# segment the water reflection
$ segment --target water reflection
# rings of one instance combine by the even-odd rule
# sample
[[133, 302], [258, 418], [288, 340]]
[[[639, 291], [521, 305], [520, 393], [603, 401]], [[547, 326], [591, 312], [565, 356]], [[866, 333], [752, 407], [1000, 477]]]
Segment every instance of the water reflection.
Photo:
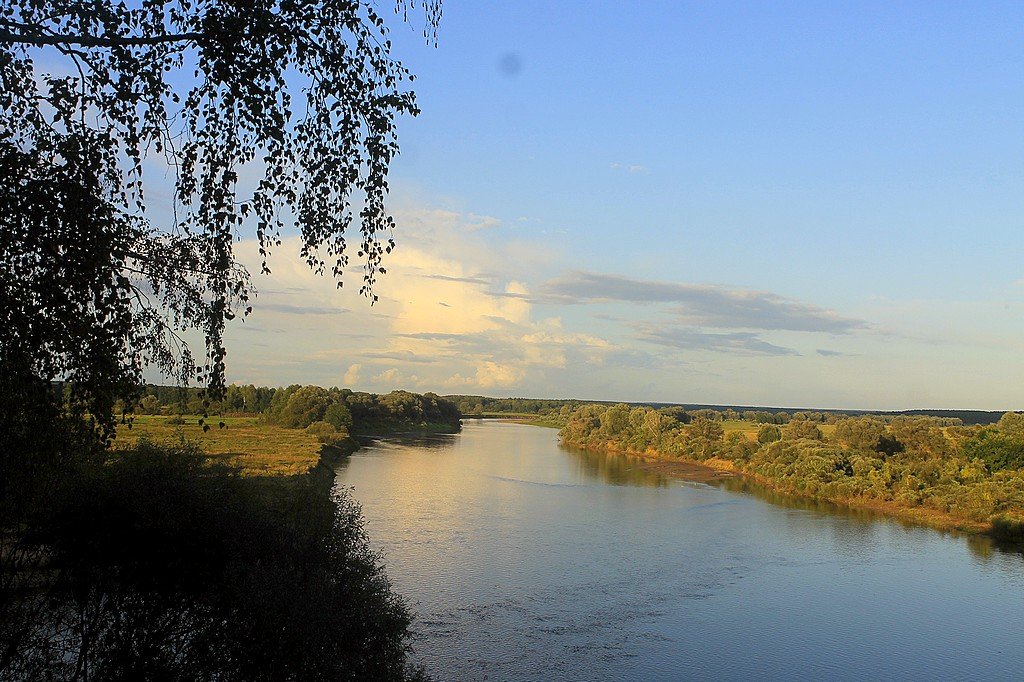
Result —
[[619, 486], [667, 487], [671, 479], [664, 475], [644, 469], [640, 466], [641, 462], [638, 458], [616, 453], [597, 453], [577, 448], [560, 445], [559, 447], [575, 464], [579, 473], [586, 478]]
[[824, 501], [786, 495], [764, 486], [754, 481], [740, 477], [713, 480], [712, 484], [732, 492], [752, 495], [773, 505], [790, 509], [796, 509], [814, 512], [825, 515], [837, 515], [866, 522], [892, 518], [874, 510], [853, 508]]
[[447, 449], [452, 447], [459, 435], [457, 434], [412, 432], [414, 433], [400, 433], [385, 435], [362, 435], [356, 436], [362, 446], [401, 447], [413, 447], [425, 449]]
[[[1024, 546], [1020, 542], [1004, 541], [987, 536], [968, 535], [967, 539], [968, 547], [976, 557], [984, 562], [996, 558], [1002, 561], [1004, 557], [1012, 556], [1019, 562], [1024, 562]], [[1015, 565], [1013, 570], [1018, 570], [1020, 565]]]
[[[870, 509], [851, 507], [824, 501], [786, 495], [748, 479], [738, 477], [711, 481], [712, 484], [728, 491], [750, 495], [778, 507], [814, 512], [820, 515], [845, 518], [848, 522], [842, 529], [842, 543], [848, 543], [857, 536], [866, 544], [871, 544], [880, 524], [896, 524], [906, 528], [925, 529], [921, 524]], [[961, 540], [977, 559], [988, 561], [995, 554], [1010, 555], [1024, 562], [1024, 548], [1018, 544], [998, 541], [988, 536], [958, 531], [954, 529], [928, 529], [929, 532]]]

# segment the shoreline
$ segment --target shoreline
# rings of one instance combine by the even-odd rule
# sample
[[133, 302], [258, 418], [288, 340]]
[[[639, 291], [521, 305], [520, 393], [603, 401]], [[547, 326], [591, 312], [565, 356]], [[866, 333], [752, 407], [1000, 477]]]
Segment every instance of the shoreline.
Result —
[[[1020, 547], [1020, 543], [1000, 536], [999, 530], [992, 521], [983, 522], [966, 519], [934, 509], [918, 506], [907, 506], [895, 502], [856, 498], [837, 499], [808, 493], [790, 488], [758, 474], [741, 470], [732, 460], [713, 458], [702, 461], [668, 456], [655, 451], [636, 452], [603, 445], [586, 446], [575, 444], [567, 444], [559, 440], [562, 445], [591, 452], [626, 456], [634, 461], [637, 466], [645, 471], [692, 482], [710, 484], [730, 480], [739, 480], [755, 485], [767, 493], [778, 495], [791, 500], [832, 505], [839, 509], [853, 511], [865, 511], [906, 524], [926, 527], [940, 531], [987, 537], [997, 543]], [[326, 447], [321, 453], [320, 462], [332, 468], [359, 449], [359, 437], [370, 440], [399, 435], [432, 435], [444, 432], [425, 430], [370, 436], [354, 433], [346, 448]], [[543, 427], [550, 425], [518, 417], [492, 418], [487, 419]]]
[[689, 481], [705, 483], [715, 481], [743, 477], [744, 475], [736, 469], [732, 462], [716, 458], [703, 461], [682, 458], [668, 457], [652, 451], [642, 453], [606, 446], [586, 446], [565, 443], [560, 439], [559, 444], [565, 447], [574, 448], [589, 452], [619, 455], [628, 457], [636, 461], [637, 465], [646, 471], [682, 478]]
[[706, 483], [730, 479], [744, 478], [741, 473], [723, 466], [717, 467], [691, 460], [670, 460], [662, 458], [638, 455], [631, 453], [614, 452], [614, 454], [620, 454], [636, 458], [638, 464], [643, 470], [695, 482]]
[[636, 459], [639, 465], [645, 470], [690, 481], [705, 483], [733, 479], [748, 481], [770, 492], [795, 500], [824, 503], [851, 510], [869, 511], [904, 523], [932, 528], [936, 530], [984, 536], [1001, 543], [992, 522], [980, 522], [962, 518], [938, 510], [917, 506], [907, 506], [892, 502], [857, 498], [837, 499], [804, 493], [778, 484], [768, 478], [739, 469], [732, 461], [715, 458], [702, 461], [671, 457], [655, 452], [638, 453], [605, 446], [586, 446], [562, 443], [564, 445], [592, 452], [623, 455]]

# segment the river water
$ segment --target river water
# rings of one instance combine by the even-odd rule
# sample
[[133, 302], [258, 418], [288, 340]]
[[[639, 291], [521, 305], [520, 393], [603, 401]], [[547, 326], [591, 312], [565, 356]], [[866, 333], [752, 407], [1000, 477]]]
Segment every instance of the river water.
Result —
[[1024, 557], [994, 549], [983, 539], [948, 534], [865, 515], [784, 503], [730, 481], [716, 486], [685, 481], [643, 470], [630, 458], [560, 448], [555, 430], [507, 423], [467, 421], [462, 434], [380, 442], [357, 452], [338, 468], [338, 480], [362, 506], [373, 547], [382, 552], [389, 576], [416, 615], [414, 657], [435, 680], [922, 679], [1024, 680]]

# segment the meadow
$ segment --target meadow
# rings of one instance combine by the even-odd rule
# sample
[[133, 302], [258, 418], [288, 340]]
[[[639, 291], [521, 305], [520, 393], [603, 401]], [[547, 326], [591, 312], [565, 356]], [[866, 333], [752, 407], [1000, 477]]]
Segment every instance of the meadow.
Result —
[[238, 468], [242, 476], [290, 476], [304, 474], [317, 464], [322, 445], [317, 437], [303, 429], [287, 428], [273, 424], [258, 416], [210, 417], [210, 429], [204, 431], [197, 414], [180, 417], [157, 415], [139, 415], [134, 418], [131, 428], [123, 427], [118, 430], [113, 446], [115, 450], [125, 450], [135, 447], [141, 439], [157, 444], [173, 445], [185, 442], [195, 443], [211, 460], [222, 462]]

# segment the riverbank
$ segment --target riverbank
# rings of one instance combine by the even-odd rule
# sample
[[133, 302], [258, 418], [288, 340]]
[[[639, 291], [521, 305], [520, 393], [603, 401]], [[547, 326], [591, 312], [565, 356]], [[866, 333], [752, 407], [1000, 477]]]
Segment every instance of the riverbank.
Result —
[[689, 481], [708, 483], [731, 478], [736, 478], [740, 475], [733, 468], [729, 468], [730, 462], [719, 460], [714, 463], [678, 460], [668, 460], [655, 457], [642, 456], [638, 458], [638, 466], [643, 470]]
[[120, 429], [113, 444], [115, 450], [132, 449], [141, 441], [170, 445], [186, 442], [195, 443], [211, 461], [223, 463], [238, 468], [243, 476], [284, 477], [300, 476], [318, 467], [323, 460], [332, 465], [359, 449], [359, 438], [383, 438], [411, 434], [456, 433], [457, 429], [449, 424], [422, 422], [379, 423], [359, 426], [349, 435], [332, 438], [330, 444], [324, 444], [313, 434], [304, 429], [283, 427], [269, 422], [260, 415], [215, 417], [209, 420], [214, 423], [209, 430], [204, 430], [199, 415], [174, 416], [143, 415], [135, 417], [131, 429]]
[[684, 420], [653, 408], [631, 408], [625, 405], [586, 405], [570, 414], [560, 434], [564, 443], [587, 448], [611, 446], [617, 450], [659, 460], [697, 462], [715, 469], [740, 474], [777, 494], [870, 511], [935, 528], [985, 534], [1005, 543], [1024, 544], [1024, 416], [1007, 412], [995, 426], [970, 428], [947, 424], [937, 417], [897, 418], [884, 422], [869, 418], [848, 418], [837, 421], [828, 434], [821, 425], [802, 417], [781, 425], [762, 424], [756, 433], [728, 432], [720, 415], [687, 414]]
[[728, 478], [735, 478], [738, 474], [734, 464], [726, 460], [716, 459], [699, 462], [699, 461], [666, 456], [651, 450], [640, 452], [625, 450], [609, 445], [581, 445], [573, 443], [562, 444], [588, 452], [624, 456], [634, 460], [637, 467], [643, 470], [695, 482], [708, 483]]
[[195, 443], [210, 460], [238, 468], [243, 476], [289, 477], [303, 474], [317, 466], [321, 456], [322, 445], [316, 436], [302, 429], [286, 428], [269, 423], [259, 415], [210, 418], [211, 428], [204, 430], [198, 415], [172, 416], [140, 415], [134, 418], [131, 429], [120, 428], [112, 446], [115, 451], [132, 449], [141, 441], [170, 445], [186, 442]]
[[690, 481], [708, 483], [737, 478], [751, 482], [771, 492], [791, 498], [832, 504], [850, 509], [868, 511], [913, 524], [925, 526], [938, 530], [987, 535], [998, 541], [1019, 544], [1020, 528], [1011, 521], [1003, 524], [975, 521], [921, 506], [902, 505], [894, 502], [856, 498], [809, 494], [778, 483], [767, 477], [745, 470], [732, 461], [719, 458], [712, 458], [701, 461], [676, 457], [649, 450], [642, 453], [606, 446], [591, 446], [569, 443], [568, 445], [590, 452], [621, 455], [635, 458], [639, 467], [645, 470]]
[[774, 492], [795, 499], [801, 499], [832, 504], [846, 508], [873, 512], [905, 522], [929, 527], [937, 530], [996, 536], [994, 522], [981, 522], [961, 517], [935, 509], [886, 501], [862, 498], [811, 494], [779, 483], [771, 479], [753, 472], [741, 471], [740, 476]]

